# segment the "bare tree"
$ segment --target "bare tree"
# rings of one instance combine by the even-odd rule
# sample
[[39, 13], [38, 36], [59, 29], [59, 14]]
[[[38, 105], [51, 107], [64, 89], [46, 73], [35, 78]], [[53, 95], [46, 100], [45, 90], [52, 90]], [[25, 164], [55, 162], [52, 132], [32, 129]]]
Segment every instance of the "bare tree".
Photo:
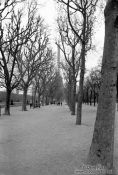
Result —
[[0, 64], [2, 68], [1, 74], [1, 78], [3, 78], [2, 85], [3, 86], [6, 88], [6, 100], [5, 113], [6, 115], [10, 115], [10, 98], [12, 90], [16, 88], [21, 80], [21, 79], [18, 73], [17, 72], [17, 67], [16, 65], [19, 51], [20, 51], [24, 44], [26, 44], [30, 38], [33, 34], [37, 27], [36, 26], [32, 20], [34, 15], [31, 10], [30, 12], [29, 10], [28, 15], [27, 24], [23, 26], [22, 23], [23, 18], [23, 14], [22, 10], [18, 10], [16, 13], [14, 8], [12, 11], [12, 13], [10, 19], [6, 21], [5, 26], [4, 28], [4, 25], [1, 29], [2, 33], [0, 41], [0, 46], [1, 44], [0, 51], [0, 55], [1, 53], [0, 60]]
[[37, 74], [33, 80], [34, 89], [33, 100], [33, 107], [35, 107], [36, 95], [37, 93], [37, 103], [38, 107], [40, 107], [41, 101], [41, 95], [44, 99], [44, 97], [48, 88], [48, 85], [52, 78], [54, 73], [54, 55], [51, 49], [48, 49], [48, 51], [46, 55], [45, 64], [41, 65], [39, 70]]
[[22, 88], [24, 93], [23, 95], [23, 99], [22, 110], [25, 111], [26, 109], [27, 91], [29, 87], [32, 83], [33, 78], [39, 73], [45, 64], [45, 63], [48, 59], [47, 55], [48, 55], [49, 50], [47, 48], [48, 43], [49, 39], [47, 33], [47, 31], [43, 24], [43, 22], [40, 16], [36, 19], [38, 26], [37, 24], [37, 29], [36, 31], [28, 43], [23, 47], [20, 56], [19, 54], [18, 65], [19, 72], [21, 76], [21, 84], [20, 84]]
[[[73, 31], [81, 42], [81, 56], [80, 54], [81, 60], [81, 67], [80, 76], [79, 89], [78, 98], [77, 113], [76, 124], [79, 125], [81, 124], [82, 103], [83, 97], [83, 87], [85, 71], [85, 60], [87, 53], [92, 47], [92, 39], [94, 20], [94, 13], [96, 9], [96, 5], [98, 1], [99, 0], [87, 0], [83, 1], [83, 0], [78, 1], [74, 0], [57, 0], [60, 2], [66, 5], [67, 9], [68, 20], [71, 27]], [[78, 19], [78, 28], [76, 28], [73, 24], [73, 18], [72, 20], [73, 13], [75, 16], [75, 12]]]
[[[52, 86], [53, 83], [54, 82], [56, 73], [54, 63], [50, 64], [49, 64], [43, 73], [41, 77], [42, 87], [42, 105], [46, 104], [47, 106], [49, 103], [49, 101], [53, 101], [54, 97], [54, 95], [55, 91], [53, 91], [55, 87]], [[52, 87], [52, 90], [51, 88]]]
[[[80, 54], [78, 47], [78, 43], [79, 44], [77, 36], [74, 34], [72, 30], [69, 26], [68, 22], [65, 17], [60, 17], [58, 20], [58, 24], [59, 32], [61, 40], [61, 45], [58, 45], [59, 49], [60, 48], [64, 55], [65, 59], [68, 64], [70, 68], [71, 78], [69, 82], [70, 82], [70, 86], [71, 86], [70, 90], [71, 98], [70, 97], [71, 101], [70, 106], [72, 116], [73, 115], [75, 115], [75, 111], [76, 97], [76, 86], [77, 78], [80, 66], [80, 58], [79, 54]], [[69, 53], [67, 53], [67, 50], [69, 50]]]
[[103, 167], [106, 172], [105, 174], [110, 174], [115, 175], [113, 162], [114, 142], [114, 123], [115, 117], [116, 95], [116, 87], [117, 73], [118, 57], [117, 59], [118, 51], [118, 1], [110, 0], [108, 0], [106, 6], [104, 13], [105, 15], [105, 39], [103, 57], [102, 63], [101, 86], [99, 97], [96, 120], [94, 128], [94, 132], [92, 141], [88, 158], [89, 163], [96, 165], [99, 164]]
[[0, 22], [1, 22], [7, 18], [8, 16], [12, 11], [17, 4], [26, 1], [24, 0], [4, 0], [4, 2], [0, 2]]

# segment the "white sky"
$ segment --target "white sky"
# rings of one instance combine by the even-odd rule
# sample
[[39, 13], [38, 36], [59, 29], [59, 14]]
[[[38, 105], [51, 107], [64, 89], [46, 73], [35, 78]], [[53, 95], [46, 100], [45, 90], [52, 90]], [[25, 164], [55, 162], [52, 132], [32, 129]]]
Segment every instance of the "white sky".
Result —
[[56, 36], [56, 31], [55, 33], [56, 29], [56, 25], [57, 13], [56, 6], [56, 2], [53, 1], [55, 0], [40, 0], [41, 6], [39, 6], [39, 12], [41, 15], [45, 20], [45, 21], [48, 25], [50, 30], [51, 30], [50, 32], [52, 36], [53, 37], [50, 37], [54, 39]]
[[[88, 56], [86, 60], [87, 60], [86, 63], [87, 69], [91, 69], [91, 68], [96, 66], [98, 61], [102, 56], [103, 52], [102, 50], [104, 42], [104, 21], [103, 18], [101, 23], [101, 20], [99, 24], [97, 24], [96, 29], [96, 33], [94, 37], [94, 40], [93, 40], [96, 46], [96, 52], [92, 52], [88, 54]], [[55, 33], [56, 25], [57, 10], [56, 9], [56, 2], [53, 1], [55, 0], [40, 0], [40, 2], [42, 5], [40, 7], [40, 12], [39, 12], [45, 20], [48, 25], [50, 26], [51, 30], [51, 35], [53, 35], [52, 38], [54, 39], [57, 34]], [[53, 46], [55, 47], [54, 49], [57, 47]]]
[[55, 7], [56, 3], [55, 4], [53, 0], [47, 0], [49, 1], [45, 0], [40, 0], [41, 4], [41, 7], [38, 8], [40, 8], [40, 12], [38, 13], [41, 13], [45, 19], [47, 23], [52, 24], [53, 24], [55, 19], [56, 19], [57, 12], [56, 9], [56, 5]]

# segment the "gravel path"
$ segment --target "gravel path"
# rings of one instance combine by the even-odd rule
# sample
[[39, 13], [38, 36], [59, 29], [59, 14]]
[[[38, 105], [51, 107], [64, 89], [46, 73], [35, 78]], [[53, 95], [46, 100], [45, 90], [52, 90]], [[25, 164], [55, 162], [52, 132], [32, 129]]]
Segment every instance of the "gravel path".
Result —
[[[71, 116], [67, 106], [65, 103], [62, 107], [60, 106], [53, 105], [41, 107], [41, 109], [28, 109], [28, 111], [24, 112], [21, 111], [20, 107], [14, 108], [11, 109], [12, 116], [2, 116], [0, 119], [0, 175], [75, 175], [76, 171], [86, 158], [88, 153], [92, 137], [93, 128], [95, 119], [96, 108], [92, 107], [84, 106], [83, 109], [83, 117], [82, 126], [75, 126], [75, 116]], [[118, 150], [116, 149], [115, 159], [118, 160]], [[116, 136], [118, 132], [116, 129]], [[117, 142], [116, 144], [115, 144], [117, 149]], [[115, 140], [118, 142], [118, 139]]]

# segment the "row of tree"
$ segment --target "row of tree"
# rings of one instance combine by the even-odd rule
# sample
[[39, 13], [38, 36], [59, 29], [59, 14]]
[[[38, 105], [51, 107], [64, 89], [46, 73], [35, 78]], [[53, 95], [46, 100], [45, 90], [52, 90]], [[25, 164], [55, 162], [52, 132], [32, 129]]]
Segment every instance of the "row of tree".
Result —
[[[28, 88], [32, 88], [33, 92], [33, 97], [34, 105], [35, 107], [35, 99], [38, 94], [38, 104], [40, 104], [40, 98], [42, 94], [42, 99], [44, 104], [44, 99], [54, 98], [54, 94], [58, 87], [56, 87], [58, 83], [56, 83], [57, 79], [59, 80], [59, 75], [57, 75], [54, 64], [54, 59], [55, 55], [52, 51], [50, 46], [48, 30], [41, 16], [37, 14], [37, 2], [33, 1], [29, 3], [25, 3], [25, 8], [21, 2], [7, 0], [4, 4], [3, 2], [0, 12], [0, 33], [1, 31], [0, 38], [0, 83], [1, 87], [6, 87], [6, 95], [5, 114], [10, 116], [10, 103], [11, 93], [14, 89], [23, 90], [23, 99], [22, 110], [25, 111], [26, 109]], [[53, 89], [53, 92], [49, 92]]]
[[[28, 87], [33, 83], [34, 94], [34, 98], [37, 91], [40, 92], [40, 88], [39, 84], [43, 84], [43, 90], [46, 95], [42, 97], [45, 98], [47, 103], [49, 102], [49, 98], [54, 98], [54, 89], [61, 89], [56, 80], [62, 81], [59, 74], [54, 71], [54, 65], [48, 63], [52, 63], [52, 56], [53, 54], [49, 46], [49, 40], [47, 31], [40, 16], [36, 16], [36, 4], [34, 3], [29, 4], [26, 14], [27, 14], [27, 18], [26, 23], [23, 23], [23, 10], [15, 10], [15, 7], [17, 0], [6, 0], [3, 6], [0, 10], [0, 64], [1, 86], [5, 87], [7, 92], [5, 112], [6, 114], [10, 114], [9, 104], [11, 92], [16, 88], [20, 88], [24, 90], [23, 104], [25, 104]], [[106, 6], [104, 13], [105, 15], [105, 43], [102, 63], [101, 78], [99, 94], [99, 98], [96, 119], [93, 137], [88, 157], [88, 162], [96, 166], [99, 164], [106, 170], [105, 175], [110, 173], [114, 174], [113, 160], [114, 140], [114, 127], [115, 115], [116, 93], [117, 67], [118, 63], [117, 59], [118, 51], [118, 0], [108, 0]], [[95, 13], [98, 2], [98, 0], [57, 0], [61, 5], [62, 10], [58, 20], [58, 24], [60, 37], [60, 44], [58, 44], [64, 55], [66, 61], [62, 65], [65, 71], [65, 77], [67, 81], [66, 86], [68, 89], [68, 103], [73, 115], [75, 113], [75, 95], [78, 72], [79, 74], [79, 88], [76, 124], [81, 124], [82, 105], [84, 93], [84, 88], [85, 62], [88, 51], [93, 48], [92, 39], [94, 24], [96, 18]], [[91, 76], [92, 83], [91, 87], [92, 91], [89, 89], [91, 97], [91, 92], [97, 93], [99, 85], [96, 89], [96, 83], [93, 76]], [[90, 78], [88, 79], [85, 84], [91, 84]], [[38, 93], [39, 98], [40, 100], [40, 93]]]
[[66, 71], [64, 71], [66, 82], [67, 94], [67, 101], [71, 111], [71, 115], [75, 115], [76, 107], [76, 98], [77, 88], [76, 88], [78, 80], [79, 78], [79, 91], [78, 96], [76, 124], [81, 126], [81, 120], [82, 106], [84, 90], [84, 78], [85, 74], [86, 66], [85, 62], [87, 57], [88, 52], [94, 48], [92, 37], [93, 36], [94, 26], [96, 18], [95, 14], [96, 10], [96, 7], [98, 3], [98, 0], [83, 1], [79, 2], [80, 1], [66, 0], [57, 0], [60, 4], [60, 10], [61, 12], [58, 19], [58, 25], [60, 37], [60, 44], [58, 44], [60, 48], [64, 55], [65, 61], [62, 65], [63, 69]]

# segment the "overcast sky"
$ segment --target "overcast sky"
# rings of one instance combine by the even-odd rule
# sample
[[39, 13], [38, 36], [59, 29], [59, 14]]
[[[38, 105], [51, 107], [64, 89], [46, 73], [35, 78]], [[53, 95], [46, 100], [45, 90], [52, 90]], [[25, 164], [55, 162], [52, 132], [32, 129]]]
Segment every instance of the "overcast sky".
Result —
[[[96, 52], [92, 52], [88, 54], [87, 61], [86, 66], [87, 64], [87, 69], [89, 69], [96, 66], [98, 61], [100, 57], [102, 57], [103, 52], [102, 50], [104, 42], [104, 19], [101, 19], [103, 20], [99, 22], [96, 26], [96, 30], [94, 38], [94, 40], [93, 40], [96, 46]], [[53, 38], [58, 34], [55, 35], [56, 22], [55, 21], [57, 16], [56, 3], [52, 0], [40, 0], [41, 4], [40, 9], [40, 11], [39, 11], [44, 18], [46, 22], [50, 27], [52, 31], [51, 34]]]
[[55, 35], [56, 31], [55, 33], [56, 29], [57, 25], [56, 27], [57, 12], [56, 7], [56, 2], [55, 2], [52, 0], [40, 0], [41, 5], [39, 7], [39, 12], [45, 20], [45, 21], [48, 25], [52, 32], [50, 33], [53, 35], [53, 39], [54, 38], [56, 34]]

